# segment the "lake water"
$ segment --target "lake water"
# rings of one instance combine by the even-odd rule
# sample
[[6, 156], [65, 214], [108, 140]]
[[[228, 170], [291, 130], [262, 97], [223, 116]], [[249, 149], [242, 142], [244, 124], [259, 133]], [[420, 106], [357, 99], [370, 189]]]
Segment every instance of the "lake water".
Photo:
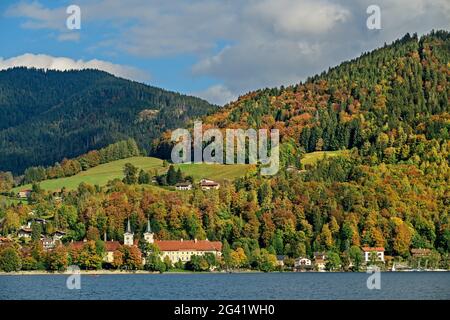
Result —
[[450, 272], [407, 272], [403, 273], [381, 273], [381, 290], [368, 290], [367, 285], [367, 278], [371, 275], [363, 273], [271, 273], [201, 274], [160, 274], [112, 275], [81, 275], [81, 290], [68, 290], [66, 284], [68, 275], [44, 275], [0, 276], [0, 300], [13, 299], [81, 299], [85, 300], [124, 299], [153, 299], [174, 300], [178, 299], [203, 300], [212, 299], [216, 300], [227, 299], [360, 299], [450, 299]]

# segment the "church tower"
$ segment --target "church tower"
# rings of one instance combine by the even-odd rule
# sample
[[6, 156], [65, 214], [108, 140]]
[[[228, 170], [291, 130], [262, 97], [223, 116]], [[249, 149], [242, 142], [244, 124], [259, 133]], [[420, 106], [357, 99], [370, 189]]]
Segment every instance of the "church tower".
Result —
[[125, 233], [124, 234], [124, 245], [131, 246], [134, 244], [134, 235], [131, 231], [130, 223], [129, 218], [127, 224], [127, 229]]
[[147, 228], [146, 232], [144, 234], [144, 238], [147, 243], [154, 243], [154, 234], [151, 230], [150, 222], [148, 218]]

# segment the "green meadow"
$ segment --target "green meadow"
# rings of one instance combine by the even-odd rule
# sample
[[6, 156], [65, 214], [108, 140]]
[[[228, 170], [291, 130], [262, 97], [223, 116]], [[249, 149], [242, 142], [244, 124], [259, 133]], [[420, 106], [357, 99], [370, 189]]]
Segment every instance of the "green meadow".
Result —
[[[59, 190], [64, 187], [68, 190], [76, 189], [81, 182], [84, 182], [93, 185], [105, 186], [108, 181], [118, 178], [123, 179], [123, 168], [126, 163], [130, 163], [139, 168], [148, 171], [156, 170], [160, 174], [166, 171], [168, 168], [163, 166], [163, 160], [152, 157], [133, 157], [131, 158], [123, 159], [100, 165], [94, 168], [79, 173], [71, 177], [47, 180], [40, 182], [40, 186], [46, 190]], [[254, 166], [242, 164], [229, 165], [219, 164], [176, 164], [175, 167], [180, 169], [186, 175], [193, 176], [195, 180], [206, 178], [218, 181], [233, 180], [244, 175], [251, 170]], [[305, 165], [310, 165], [314, 164], [325, 156], [328, 157], [343, 155], [346, 151], [319, 151], [305, 154], [301, 162]], [[25, 189], [31, 189], [31, 185], [25, 185], [12, 189], [16, 192]]]
[[[123, 179], [123, 168], [126, 163], [130, 163], [139, 168], [148, 171], [152, 171], [156, 169], [160, 174], [166, 171], [168, 167], [163, 167], [163, 160], [151, 157], [133, 157], [115, 161], [95, 167], [79, 173], [74, 176], [56, 179], [46, 180], [39, 183], [41, 187], [46, 190], [58, 190], [64, 187], [69, 190], [76, 189], [81, 182], [84, 182], [93, 185], [105, 186], [108, 181], [118, 178]], [[185, 175], [191, 175], [197, 180], [204, 178], [220, 181], [227, 179], [232, 180], [245, 175], [252, 166], [246, 165], [196, 164], [179, 164], [174, 167], [180, 168]], [[25, 189], [32, 189], [30, 184], [12, 189], [16, 192]]]
[[336, 151], [318, 151], [305, 154], [303, 158], [301, 159], [301, 163], [304, 165], [314, 165], [317, 161], [322, 159], [325, 157], [331, 157], [342, 156], [346, 154], [348, 150], [338, 150]]

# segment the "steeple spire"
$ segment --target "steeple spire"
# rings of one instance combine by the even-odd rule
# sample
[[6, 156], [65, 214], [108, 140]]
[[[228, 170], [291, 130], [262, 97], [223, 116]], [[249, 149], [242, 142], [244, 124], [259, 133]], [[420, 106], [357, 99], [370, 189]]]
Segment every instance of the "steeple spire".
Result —
[[127, 227], [127, 233], [131, 233], [130, 221], [128, 218]]
[[149, 217], [147, 223], [147, 228], [146, 232], [148, 233], [152, 233], [151, 228]]

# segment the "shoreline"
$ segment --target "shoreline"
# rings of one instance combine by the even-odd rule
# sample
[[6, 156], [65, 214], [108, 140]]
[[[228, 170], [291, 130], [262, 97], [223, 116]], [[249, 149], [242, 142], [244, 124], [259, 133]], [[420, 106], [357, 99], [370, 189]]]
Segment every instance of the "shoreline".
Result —
[[[6, 272], [0, 272], [0, 276], [17, 276], [50, 275], [57, 275], [66, 276], [75, 274], [96, 276], [105, 275], [149, 275], [182, 274], [190, 275], [195, 274], [242, 274], [259, 273], [264, 274], [265, 272], [254, 270], [246, 270], [229, 272], [225, 271], [208, 271], [204, 272], [184, 271], [170, 271], [162, 273], [142, 270], [131, 271], [105, 270], [81, 270], [75, 273], [67, 271], [60, 272], [40, 271], [28, 271]], [[434, 270], [420, 270], [422, 271], [412, 270], [386, 271], [380, 271], [383, 273], [406, 273], [413, 272], [417, 273], [428, 272], [450, 272], [450, 270], [440, 269]], [[314, 271], [303, 272], [283, 271], [284, 272], [275, 271], [273, 272], [267, 272], [268, 274], [279, 273], [367, 273], [364, 271], [355, 272], [335, 271], [320, 271], [322, 272]]]

